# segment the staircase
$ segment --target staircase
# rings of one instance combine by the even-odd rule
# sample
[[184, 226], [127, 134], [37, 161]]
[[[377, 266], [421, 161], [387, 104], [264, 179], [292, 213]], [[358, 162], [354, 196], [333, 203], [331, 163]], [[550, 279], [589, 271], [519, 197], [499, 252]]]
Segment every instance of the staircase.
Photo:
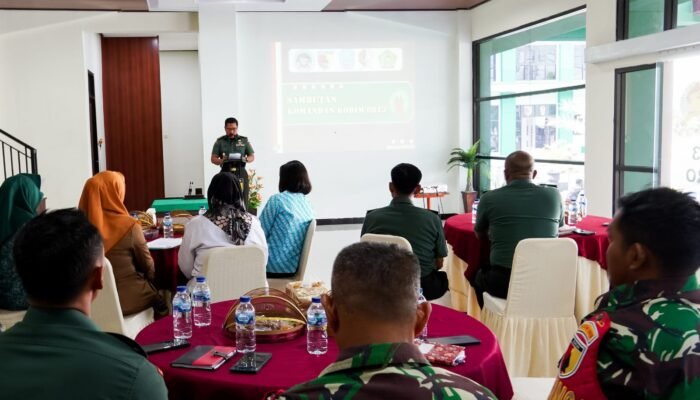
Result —
[[29, 173], [38, 174], [37, 161], [37, 152], [35, 148], [23, 142], [1, 129], [0, 130], [0, 155], [2, 159], [2, 164], [3, 180], [20, 173]]

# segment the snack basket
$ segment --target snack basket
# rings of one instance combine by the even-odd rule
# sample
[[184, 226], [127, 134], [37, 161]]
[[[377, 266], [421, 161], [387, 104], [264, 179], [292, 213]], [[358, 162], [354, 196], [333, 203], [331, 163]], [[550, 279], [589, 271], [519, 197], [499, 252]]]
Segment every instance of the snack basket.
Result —
[[[270, 288], [257, 288], [244, 294], [250, 297], [256, 312], [256, 339], [260, 342], [277, 342], [291, 340], [303, 334], [306, 326], [306, 316], [289, 296], [278, 290]], [[235, 310], [239, 303], [237, 298], [228, 312], [223, 325], [224, 333], [231, 338], [235, 339]]]
[[319, 297], [330, 290], [325, 286], [323, 282], [318, 281], [309, 283], [305, 283], [301, 281], [288, 282], [285, 288], [287, 294], [299, 307], [302, 311], [306, 311], [310, 305], [313, 297]]

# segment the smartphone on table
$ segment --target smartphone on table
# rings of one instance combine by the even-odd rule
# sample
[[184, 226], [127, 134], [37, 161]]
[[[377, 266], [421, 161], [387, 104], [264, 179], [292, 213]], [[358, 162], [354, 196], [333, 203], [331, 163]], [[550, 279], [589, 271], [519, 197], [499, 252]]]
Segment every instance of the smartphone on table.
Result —
[[149, 354], [186, 347], [190, 345], [188, 341], [184, 340], [172, 340], [150, 344], [144, 345], [141, 346], [146, 353]]
[[248, 353], [243, 355], [230, 369], [231, 372], [250, 373], [256, 373], [260, 371], [265, 364], [269, 361], [272, 356], [272, 353], [261, 353], [257, 352], [255, 353]]

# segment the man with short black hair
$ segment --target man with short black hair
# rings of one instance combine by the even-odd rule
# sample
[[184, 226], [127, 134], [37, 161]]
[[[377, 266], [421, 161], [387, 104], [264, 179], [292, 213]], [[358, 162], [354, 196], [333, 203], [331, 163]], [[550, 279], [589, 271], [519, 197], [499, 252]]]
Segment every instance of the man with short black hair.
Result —
[[539, 186], [532, 181], [537, 175], [532, 156], [524, 151], [516, 151], [506, 156], [504, 174], [507, 185], [483, 194], [480, 200], [474, 232], [479, 240], [490, 240], [490, 259], [480, 267], [475, 278], [474, 287], [479, 304], [483, 307], [483, 291], [502, 299], [507, 297], [513, 257], [516, 246], [521, 240], [529, 238], [554, 238], [558, 236], [558, 227], [564, 224], [560, 194], [556, 188]]
[[700, 261], [700, 205], [689, 196], [668, 188], [646, 190], [623, 197], [619, 202], [619, 209], [609, 228], [609, 246], [606, 253], [611, 290], [599, 299], [596, 310], [586, 317], [560, 362], [560, 375], [550, 398], [665, 399], [696, 399], [700, 394], [700, 289], [696, 275]]
[[16, 268], [26, 292], [30, 306], [23, 320], [0, 335], [0, 373], [3, 383], [0, 388], [1, 395], [13, 399], [40, 399], [53, 398], [80, 399], [99, 398], [122, 399], [167, 399], [167, 391], [162, 378], [155, 367], [148, 361], [138, 344], [123, 336], [103, 333], [90, 319], [91, 304], [101, 289], [104, 258], [102, 239], [96, 228], [91, 225], [83, 213], [75, 209], [65, 209], [43, 214], [31, 220], [18, 232], [14, 246], [14, 256]]
[[246, 207], [248, 206], [249, 198], [249, 180], [246, 168], [246, 164], [255, 161], [255, 156], [254, 151], [247, 137], [238, 134], [238, 120], [232, 116], [225, 119], [225, 134], [216, 140], [213, 147], [210, 160], [212, 164], [221, 166], [221, 171], [233, 173], [238, 178], [241, 183], [241, 189]]
[[332, 295], [324, 295], [322, 300], [328, 317], [328, 328], [340, 350], [339, 358], [326, 368], [317, 379], [291, 388], [279, 397], [286, 399], [405, 399], [495, 399], [494, 395], [486, 388], [464, 377], [440, 368], [432, 367], [413, 343], [415, 335], [421, 332], [430, 315], [431, 305], [427, 301], [418, 305], [417, 298], [419, 264], [415, 256], [410, 252], [388, 244], [363, 242], [348, 246], [339, 253], [334, 263], [332, 275]]
[[446, 273], [438, 270], [443, 267], [443, 258], [447, 256], [447, 250], [442, 223], [439, 216], [433, 212], [413, 205], [412, 197], [421, 190], [420, 182], [423, 174], [415, 165], [403, 163], [394, 167], [391, 171], [391, 181], [389, 185], [392, 200], [389, 206], [371, 211], [366, 215], [361, 231], [361, 235], [368, 233], [394, 235], [407, 239], [420, 262], [421, 270], [420, 274], [421, 280], [420, 285], [423, 289], [426, 299], [431, 300], [437, 299], [444, 295], [448, 289], [449, 283]]

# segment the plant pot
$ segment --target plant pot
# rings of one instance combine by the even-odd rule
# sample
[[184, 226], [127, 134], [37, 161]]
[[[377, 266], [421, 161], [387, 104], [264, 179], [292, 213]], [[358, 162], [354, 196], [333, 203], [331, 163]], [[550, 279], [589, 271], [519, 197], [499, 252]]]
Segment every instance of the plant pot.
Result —
[[253, 215], [257, 216], [257, 208], [251, 208], [247, 210], [248, 212], [249, 213]]
[[472, 211], [472, 206], [477, 196], [477, 192], [475, 191], [467, 191], [469, 192], [462, 191], [462, 197], [465, 213], [471, 213]]

